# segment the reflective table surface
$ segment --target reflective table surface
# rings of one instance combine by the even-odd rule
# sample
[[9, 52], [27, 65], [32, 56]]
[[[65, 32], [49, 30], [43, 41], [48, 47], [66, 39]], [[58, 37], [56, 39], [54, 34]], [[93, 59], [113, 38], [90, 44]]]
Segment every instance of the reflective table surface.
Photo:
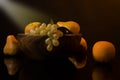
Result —
[[[2, 76], [0, 77], [1, 79], [12, 80], [120, 80], [119, 74], [120, 76], [120, 70], [119, 57], [117, 57], [112, 61], [108, 63], [101, 63], [95, 62], [92, 56], [88, 55], [87, 62], [86, 66], [85, 67], [80, 69], [76, 69], [74, 65], [67, 59], [50, 59], [42, 61], [38, 61], [32, 60], [22, 57], [14, 56], [16, 57], [10, 57], [8, 56], [4, 58], [4, 69], [2, 69]], [[89, 52], [88, 54], [90, 54]]]

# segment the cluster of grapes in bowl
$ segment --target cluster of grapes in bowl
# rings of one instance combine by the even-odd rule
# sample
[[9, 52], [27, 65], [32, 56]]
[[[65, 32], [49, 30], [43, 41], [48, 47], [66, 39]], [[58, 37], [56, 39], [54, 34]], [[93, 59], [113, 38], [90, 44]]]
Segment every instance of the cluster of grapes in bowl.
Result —
[[[44, 36], [48, 36], [48, 38], [46, 38], [45, 43], [46, 44], [47, 44], [46, 50], [47, 48], [48, 51], [52, 51], [54, 45], [55, 47], [59, 46], [60, 42], [59, 44], [59, 38], [66, 34], [75, 34], [73, 33], [78, 34], [80, 33], [73, 31], [77, 29], [73, 29], [71, 26], [71, 24], [68, 23], [77, 24], [76, 22], [70, 21], [66, 24], [63, 22], [64, 23], [59, 22], [56, 24], [48, 24], [36, 22], [31, 23], [26, 26], [25, 30], [25, 34], [36, 35]], [[78, 30], [77, 28], [78, 31], [80, 27], [79, 26], [78, 24], [77, 26]], [[65, 26], [70, 26], [68, 29], [68, 27], [67, 27]], [[71, 27], [71, 30], [70, 28]]]
[[51, 24], [45, 25], [47, 24], [43, 23], [38, 27], [37, 27], [34, 29], [30, 29], [30, 32], [27, 34], [34, 34], [42, 36], [48, 36], [48, 37], [45, 41], [45, 42], [47, 45], [46, 49], [49, 51], [51, 51], [53, 48], [54, 45], [56, 47], [59, 46], [59, 44], [60, 44], [58, 39], [64, 35], [62, 34], [70, 33], [70, 32], [67, 28], [63, 27], [59, 27], [59, 26], [55, 24]]

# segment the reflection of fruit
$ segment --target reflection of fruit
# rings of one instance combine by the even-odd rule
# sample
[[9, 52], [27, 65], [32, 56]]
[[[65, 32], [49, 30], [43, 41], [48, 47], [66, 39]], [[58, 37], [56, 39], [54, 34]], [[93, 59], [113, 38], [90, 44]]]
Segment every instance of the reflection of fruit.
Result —
[[4, 60], [4, 64], [5, 64], [8, 71], [8, 74], [11, 75], [15, 75], [19, 69], [21, 65], [21, 64], [20, 60], [18, 60], [14, 58], [5, 58]]
[[108, 67], [98, 67], [94, 69], [92, 73], [92, 80], [115, 80], [113, 79], [112, 78], [111, 69]]
[[57, 22], [57, 26], [58, 25], [61, 27], [65, 27], [71, 31], [71, 32], [75, 33], [79, 33], [80, 31], [80, 25], [77, 23], [73, 21], [69, 21], [65, 22]]
[[95, 43], [93, 47], [93, 57], [96, 61], [101, 62], [107, 62], [111, 60], [115, 57], [115, 47], [111, 42], [105, 41], [99, 41]]
[[86, 42], [85, 38], [81, 37], [80, 45], [82, 45], [85, 49], [86, 51], [87, 49], [87, 40]]
[[70, 57], [68, 58], [74, 65], [77, 69], [81, 69], [81, 68], [85, 67], [85, 66], [87, 62], [87, 56], [80, 62], [78, 62], [75, 57]]
[[25, 27], [25, 31], [23, 32], [27, 33], [31, 33], [30, 32], [31, 29], [35, 29], [35, 28], [40, 26], [40, 22], [33, 22], [29, 24]]
[[6, 43], [4, 47], [4, 48], [3, 52], [4, 50], [4, 54], [13, 55], [18, 51], [18, 42], [14, 36], [15, 35], [8, 35], [7, 38]]

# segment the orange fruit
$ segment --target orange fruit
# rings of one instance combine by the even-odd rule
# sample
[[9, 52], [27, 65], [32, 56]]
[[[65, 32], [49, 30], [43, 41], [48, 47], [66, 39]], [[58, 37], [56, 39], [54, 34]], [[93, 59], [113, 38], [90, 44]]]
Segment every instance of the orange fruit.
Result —
[[86, 51], [88, 47], [87, 46], [87, 42], [85, 38], [81, 37], [80, 45], [82, 45], [85, 49]]
[[61, 21], [57, 22], [57, 25], [61, 27], [65, 27], [69, 30], [74, 33], [79, 33], [80, 31], [80, 25], [76, 22], [72, 21], [68, 21], [64, 22]]
[[18, 40], [13, 36], [15, 35], [8, 35], [6, 41], [6, 43], [3, 50], [4, 54], [11, 55], [17, 54], [16, 53], [18, 50]]
[[31, 33], [30, 32], [31, 29], [35, 29], [35, 28], [40, 26], [41, 23], [39, 22], [31, 22], [33, 23], [29, 23], [25, 28], [25, 32], [24, 30], [25, 34], [27, 33]]
[[105, 41], [99, 41], [95, 43], [92, 49], [93, 53], [92, 51], [93, 57], [94, 59], [99, 62], [108, 62], [112, 60], [115, 56], [115, 47], [111, 42]]

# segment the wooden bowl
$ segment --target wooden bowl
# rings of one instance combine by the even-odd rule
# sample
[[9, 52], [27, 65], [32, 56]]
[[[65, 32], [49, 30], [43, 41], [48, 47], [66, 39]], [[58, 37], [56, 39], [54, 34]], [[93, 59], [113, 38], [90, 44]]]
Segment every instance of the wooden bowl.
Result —
[[45, 43], [45, 39], [49, 37], [47, 36], [42, 36], [34, 34], [35, 35], [31, 34], [19, 34], [15, 37], [17, 38], [19, 42], [19, 46], [21, 50], [22, 50], [25, 55], [31, 59], [38, 60], [42, 60], [53, 57], [55, 58], [59, 57], [57, 58], [66, 58], [72, 56], [77, 56], [75, 57], [81, 56], [80, 59], [81, 60], [85, 54], [83, 49], [81, 45], [80, 44], [81, 38], [81, 34], [64, 34], [62, 38], [61, 36], [59, 39], [59, 44], [60, 42], [59, 46], [55, 47], [54, 46], [52, 51], [47, 51], [46, 47], [47, 45]]

